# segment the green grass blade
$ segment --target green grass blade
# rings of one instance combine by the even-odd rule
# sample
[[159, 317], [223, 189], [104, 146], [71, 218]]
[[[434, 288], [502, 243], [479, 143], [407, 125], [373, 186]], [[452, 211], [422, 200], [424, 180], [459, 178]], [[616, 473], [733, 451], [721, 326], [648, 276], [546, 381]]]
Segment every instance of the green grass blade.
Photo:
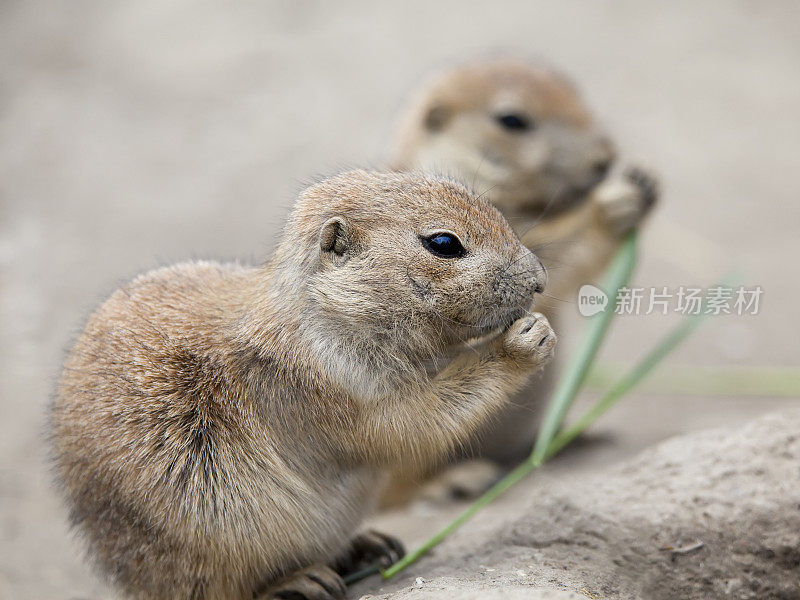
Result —
[[528, 475], [537, 466], [529, 461], [525, 461], [509, 473], [468, 507], [451, 522], [415, 550], [409, 553], [402, 559], [381, 572], [383, 577], [387, 579], [397, 574], [426, 554], [434, 547], [459, 528], [476, 513]]
[[629, 280], [637, 259], [637, 237], [635, 231], [627, 236], [610, 267], [602, 289], [609, 295], [609, 301], [605, 310], [590, 318], [589, 329], [583, 342], [565, 370], [549, 403], [530, 459], [537, 464], [541, 464], [546, 457], [548, 447], [561, 426], [572, 403], [586, 376], [614, 314], [618, 290], [626, 285]]
[[[689, 314], [649, 352], [634, 368], [612, 386], [607, 393], [600, 398], [593, 407], [573, 424], [555, 436], [545, 451], [545, 458], [552, 456], [557, 453], [584, 431], [647, 375], [672, 351], [694, 331], [707, 316], [706, 309], [706, 302], [704, 301], [698, 314]], [[738, 280], [738, 274], [732, 274], [723, 279], [721, 286], [733, 287], [733, 282]]]
[[574, 423], [556, 435], [546, 449], [546, 458], [556, 454], [590, 426], [638, 383], [668, 354], [673, 350], [698, 327], [706, 315], [699, 314], [686, 317], [677, 327], [664, 338], [627, 374], [613, 385], [609, 391], [598, 400], [592, 408], [583, 415]]

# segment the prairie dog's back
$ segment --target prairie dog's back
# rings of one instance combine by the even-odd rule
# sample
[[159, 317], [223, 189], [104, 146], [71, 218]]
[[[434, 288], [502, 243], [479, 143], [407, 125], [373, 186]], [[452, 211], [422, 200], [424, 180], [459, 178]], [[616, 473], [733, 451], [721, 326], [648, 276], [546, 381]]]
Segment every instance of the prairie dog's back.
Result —
[[[250, 401], [258, 397], [247, 388], [256, 357], [243, 355], [234, 342], [235, 322], [246, 314], [235, 295], [252, 286], [252, 269], [212, 263], [188, 263], [147, 273], [113, 294], [92, 317], [67, 360], [53, 411], [53, 440], [60, 481], [70, 504], [72, 521], [85, 536], [94, 559], [127, 587], [150, 591], [144, 597], [192, 597], [185, 588], [200, 585], [196, 576], [190, 581], [168, 578], [167, 589], [161, 579], [145, 580], [150, 573], [206, 572], [205, 597], [213, 599], [215, 586], [228, 591], [238, 583], [221, 579], [219, 573], [249, 571], [242, 581], [255, 581], [334, 551], [329, 542], [309, 543], [326, 513], [310, 483], [324, 472], [286, 452], [293, 446], [302, 458], [297, 441], [286, 443], [296, 431], [264, 427], [263, 408]], [[343, 472], [340, 485], [342, 502], [350, 505], [350, 515], [333, 524], [342, 540], [360, 519], [363, 474], [353, 478]], [[265, 396], [276, 395], [274, 382], [262, 381], [257, 384]], [[308, 515], [298, 515], [296, 505], [305, 505]], [[289, 529], [297, 535], [277, 535], [278, 531]], [[286, 522], [286, 515], [296, 514], [296, 522]], [[250, 588], [241, 591], [243, 598], [253, 594]]]
[[[222, 507], [213, 505], [217, 495], [210, 493], [219, 483], [218, 458], [211, 458], [211, 441], [221, 448], [220, 436], [246, 438], [233, 416], [246, 410], [238, 405], [222, 406], [231, 384], [217, 366], [222, 357], [220, 331], [212, 325], [220, 319], [219, 309], [202, 294], [223, 300], [225, 288], [237, 274], [236, 268], [208, 263], [195, 263], [166, 268], [143, 275], [113, 294], [92, 316], [67, 360], [53, 409], [53, 432], [55, 459], [64, 492], [69, 501], [72, 520], [87, 540], [92, 556], [104, 569], [135, 589], [159, 589], [158, 581], [132, 581], [160, 569], [180, 573], [185, 562], [202, 560], [191, 546], [172, 540], [170, 529], [179, 521], [194, 537], [209, 533], [210, 517]], [[122, 564], [139, 560], [146, 564], [125, 569]], [[136, 534], [144, 526], [150, 533], [145, 540]]]

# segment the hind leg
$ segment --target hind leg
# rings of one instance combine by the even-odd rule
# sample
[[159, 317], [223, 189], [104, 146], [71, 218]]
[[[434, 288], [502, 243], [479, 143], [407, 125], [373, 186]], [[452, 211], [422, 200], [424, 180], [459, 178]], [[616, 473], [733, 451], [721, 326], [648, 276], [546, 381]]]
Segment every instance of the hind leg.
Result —
[[336, 572], [343, 576], [356, 572], [376, 563], [386, 567], [396, 562], [405, 555], [404, 547], [399, 540], [391, 536], [372, 530], [355, 535], [348, 550], [334, 561], [331, 566]]

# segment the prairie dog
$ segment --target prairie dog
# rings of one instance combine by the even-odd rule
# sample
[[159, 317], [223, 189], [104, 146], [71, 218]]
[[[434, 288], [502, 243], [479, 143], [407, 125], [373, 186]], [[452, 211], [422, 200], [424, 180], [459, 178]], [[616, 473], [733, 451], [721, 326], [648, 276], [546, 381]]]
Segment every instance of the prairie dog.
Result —
[[[623, 234], [643, 220], [658, 196], [654, 179], [635, 168], [620, 176], [609, 176], [615, 159], [615, 149], [571, 83], [556, 71], [514, 60], [495, 60], [470, 64], [440, 73], [422, 89], [405, 114], [394, 145], [392, 167], [399, 170], [416, 169], [450, 174], [468, 183], [500, 209], [526, 245], [541, 257], [549, 273], [548, 293], [537, 306], [557, 326], [558, 313], [571, 308], [570, 302], [581, 285], [597, 279], [617, 249]], [[553, 366], [544, 371], [545, 382], [530, 382], [502, 412], [498, 422], [480, 432], [469, 446], [475, 455], [510, 464], [523, 458], [530, 448], [538, 419], [537, 407], [549, 391]]]
[[[55, 467], [74, 522], [99, 568], [132, 599], [342, 598], [343, 582], [331, 566], [352, 565], [370, 554], [397, 558], [402, 551], [392, 539], [375, 533], [353, 535], [373, 501], [382, 469], [423, 469], [465, 439], [551, 357], [556, 339], [545, 317], [528, 311], [534, 295], [545, 285], [541, 262], [521, 243], [498, 211], [457, 183], [424, 175], [354, 171], [317, 183], [300, 195], [272, 259], [260, 267], [194, 261], [148, 272], [116, 291], [92, 316], [67, 359], [51, 412]], [[484, 334], [485, 344], [444, 361], [462, 340]]]

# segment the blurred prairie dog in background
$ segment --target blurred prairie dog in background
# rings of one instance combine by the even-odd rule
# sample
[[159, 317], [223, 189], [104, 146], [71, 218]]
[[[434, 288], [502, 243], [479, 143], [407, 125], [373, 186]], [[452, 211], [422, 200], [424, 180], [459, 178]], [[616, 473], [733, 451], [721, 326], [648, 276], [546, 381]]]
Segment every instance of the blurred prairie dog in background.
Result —
[[[318, 183], [300, 195], [272, 260], [260, 267], [204, 262], [185, 263], [148, 272], [116, 291], [91, 317], [66, 361], [52, 409], [52, 440], [56, 471], [74, 523], [99, 569], [132, 599], [232, 600], [278, 598], [341, 599], [345, 592], [341, 574], [377, 559], [398, 560], [403, 550], [394, 539], [376, 533], [354, 534], [374, 500], [383, 469], [414, 471], [441, 459], [503, 405], [552, 354], [555, 337], [545, 317], [527, 309], [544, 284], [543, 268], [494, 207], [449, 180], [412, 174], [355, 171]], [[483, 346], [452, 355], [453, 348], [478, 334], [486, 337]]]
[[[616, 152], [609, 138], [599, 127], [573, 85], [556, 71], [515, 60], [497, 60], [472, 63], [439, 73], [417, 95], [404, 116], [394, 147], [391, 167], [399, 170], [418, 169], [454, 175], [497, 206], [527, 246], [539, 255], [548, 270], [548, 291], [538, 306], [557, 327], [560, 312], [573, 309], [572, 301], [580, 285], [597, 281], [617, 249], [624, 234], [644, 220], [657, 198], [656, 180], [637, 168], [612, 175]], [[521, 460], [531, 448], [542, 403], [551, 391], [554, 365], [544, 370], [543, 378], [525, 387], [503, 411], [499, 419], [481, 430], [464, 453], [507, 464]]]

